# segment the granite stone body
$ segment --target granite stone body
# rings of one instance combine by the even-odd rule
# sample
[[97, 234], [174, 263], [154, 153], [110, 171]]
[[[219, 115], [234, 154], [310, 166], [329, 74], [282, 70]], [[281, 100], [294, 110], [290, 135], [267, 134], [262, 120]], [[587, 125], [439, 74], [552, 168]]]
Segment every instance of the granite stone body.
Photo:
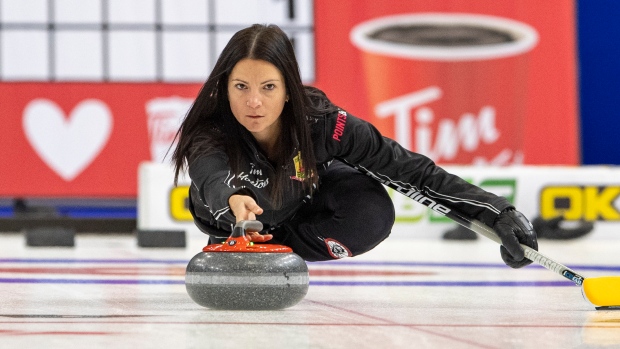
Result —
[[272, 310], [283, 309], [294, 305], [301, 301], [308, 292], [309, 282], [308, 268], [304, 260], [294, 253], [259, 253], [237, 252], [200, 252], [192, 258], [187, 267], [185, 281], [187, 292], [194, 301], [202, 306], [214, 309], [233, 310]]

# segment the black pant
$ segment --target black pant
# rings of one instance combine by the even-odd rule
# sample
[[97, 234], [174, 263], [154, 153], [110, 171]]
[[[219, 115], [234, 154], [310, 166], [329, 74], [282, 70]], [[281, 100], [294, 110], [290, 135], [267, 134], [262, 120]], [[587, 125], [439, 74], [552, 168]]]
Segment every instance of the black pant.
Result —
[[[269, 232], [275, 237], [267, 243], [280, 244], [291, 247], [293, 251], [307, 261], [329, 260], [362, 254], [372, 249], [389, 236], [395, 219], [393, 203], [382, 184], [339, 161], [334, 161], [320, 178], [320, 184], [311, 201], [300, 209], [292, 220]], [[210, 243], [218, 243], [226, 239], [210, 237]]]
[[395, 215], [393, 204], [384, 187], [379, 182], [341, 162], [335, 160], [321, 177], [318, 191], [314, 194], [312, 202], [301, 208], [290, 223], [285, 224], [272, 232], [274, 236], [272, 243], [282, 244], [291, 247], [293, 251], [307, 261], [317, 261], [359, 255], [372, 249], [389, 236], [394, 223]]

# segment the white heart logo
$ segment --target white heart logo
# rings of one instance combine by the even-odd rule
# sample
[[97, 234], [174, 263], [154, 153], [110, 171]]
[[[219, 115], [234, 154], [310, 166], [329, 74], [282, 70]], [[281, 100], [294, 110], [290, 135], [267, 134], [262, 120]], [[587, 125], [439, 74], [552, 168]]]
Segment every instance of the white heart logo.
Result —
[[23, 126], [26, 137], [41, 159], [62, 178], [66, 181], [71, 181], [90, 165], [104, 147], [108, 140], [112, 129], [112, 115], [106, 104], [99, 100], [92, 99], [81, 101], [73, 110], [67, 119], [58, 104], [46, 99], [35, 99], [28, 104], [24, 110], [23, 117]]

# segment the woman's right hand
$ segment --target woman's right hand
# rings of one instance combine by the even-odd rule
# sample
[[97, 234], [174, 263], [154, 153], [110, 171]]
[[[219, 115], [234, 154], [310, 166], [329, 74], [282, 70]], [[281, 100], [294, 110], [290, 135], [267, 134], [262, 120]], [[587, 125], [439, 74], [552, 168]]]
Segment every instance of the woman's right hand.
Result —
[[[259, 206], [251, 196], [236, 194], [229, 197], [229, 206], [233, 214], [236, 218], [236, 223], [245, 220], [256, 220], [256, 215], [259, 215], [263, 213], [263, 209]], [[270, 240], [273, 236], [270, 234], [261, 235], [259, 232], [246, 232], [246, 236], [253, 242], [264, 242]]]
[[256, 220], [256, 215], [259, 215], [263, 213], [262, 209], [255, 201], [251, 196], [245, 195], [236, 194], [229, 197], [229, 206], [233, 214], [236, 218], [236, 223], [244, 220]]

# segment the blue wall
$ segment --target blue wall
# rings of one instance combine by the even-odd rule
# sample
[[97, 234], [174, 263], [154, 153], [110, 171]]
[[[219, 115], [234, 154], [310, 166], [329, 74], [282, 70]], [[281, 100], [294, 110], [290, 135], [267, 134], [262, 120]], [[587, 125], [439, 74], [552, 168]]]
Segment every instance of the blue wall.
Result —
[[582, 164], [609, 164], [620, 165], [620, 0], [579, 0], [577, 6], [579, 62], [581, 131], [582, 153]]

